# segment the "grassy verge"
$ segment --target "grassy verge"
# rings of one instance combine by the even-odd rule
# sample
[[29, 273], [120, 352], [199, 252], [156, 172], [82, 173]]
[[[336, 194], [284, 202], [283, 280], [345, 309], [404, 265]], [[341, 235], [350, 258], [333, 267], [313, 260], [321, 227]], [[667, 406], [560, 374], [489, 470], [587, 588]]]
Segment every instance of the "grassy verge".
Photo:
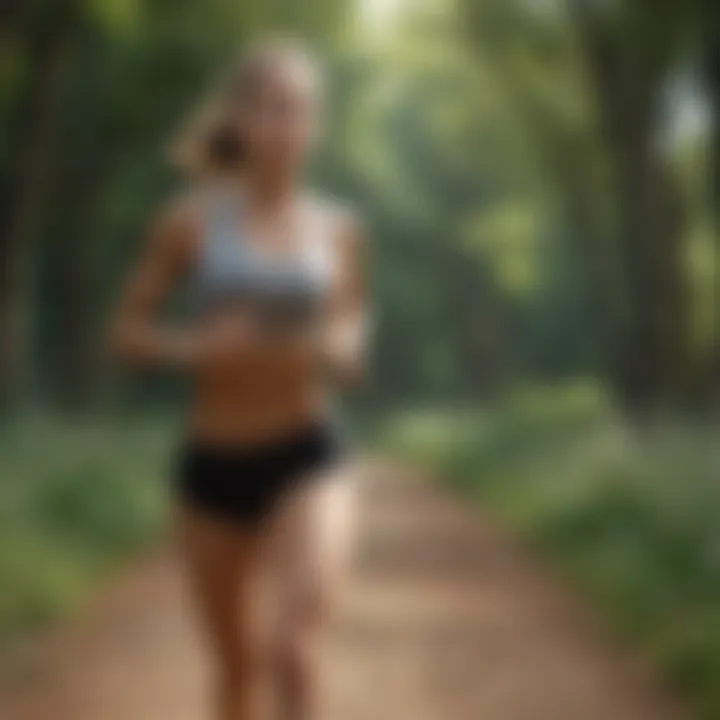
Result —
[[117, 566], [118, 562], [155, 540], [162, 524], [164, 463], [167, 455], [167, 432], [160, 423], [147, 423], [130, 427], [76, 427], [56, 421], [44, 420], [17, 424], [3, 431], [0, 449], [0, 657], [5, 655], [29, 635], [71, 610], [98, 580]]
[[618, 632], [645, 647], [693, 706], [698, 720], [720, 719], [720, 469], [720, 443], [709, 430], [667, 427], [638, 438], [620, 426], [598, 387], [578, 385], [562, 389], [523, 392], [489, 415], [452, 412], [410, 413], [391, 422], [382, 435], [386, 447], [435, 469], [458, 490], [498, 514], [511, 527], [519, 531], [601, 607]]

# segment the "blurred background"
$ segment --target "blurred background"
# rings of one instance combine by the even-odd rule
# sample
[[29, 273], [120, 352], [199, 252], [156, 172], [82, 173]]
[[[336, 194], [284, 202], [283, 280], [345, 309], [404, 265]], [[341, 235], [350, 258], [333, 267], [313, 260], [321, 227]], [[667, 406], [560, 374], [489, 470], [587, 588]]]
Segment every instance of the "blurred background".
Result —
[[0, 11], [0, 658], [9, 658], [25, 639], [66, 614], [123, 559], [157, 541], [163, 529], [165, 464], [186, 391], [178, 378], [123, 375], [105, 356], [101, 340], [120, 282], [136, 257], [155, 206], [181, 183], [164, 163], [164, 144], [217, 70], [244, 42], [266, 31], [291, 31], [309, 39], [327, 63], [333, 92], [329, 136], [311, 172], [314, 185], [357, 203], [371, 229], [372, 281], [378, 320], [371, 386], [350, 404], [353, 420], [374, 446], [423, 464], [513, 528], [567, 576], [618, 632], [653, 657], [701, 718], [720, 718], [720, 375], [720, 6], [710, 0], [277, 0], [239, 3], [228, 0], [3, 0]]

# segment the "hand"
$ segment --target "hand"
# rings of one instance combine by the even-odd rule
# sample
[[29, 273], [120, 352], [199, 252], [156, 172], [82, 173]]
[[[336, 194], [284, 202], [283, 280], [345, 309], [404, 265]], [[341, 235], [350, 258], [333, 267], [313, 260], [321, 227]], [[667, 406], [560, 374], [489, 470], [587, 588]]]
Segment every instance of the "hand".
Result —
[[364, 346], [365, 326], [360, 320], [346, 321], [331, 323], [324, 328], [320, 344], [320, 354], [323, 366], [337, 379], [349, 384], [357, 384], [363, 376], [364, 356]]

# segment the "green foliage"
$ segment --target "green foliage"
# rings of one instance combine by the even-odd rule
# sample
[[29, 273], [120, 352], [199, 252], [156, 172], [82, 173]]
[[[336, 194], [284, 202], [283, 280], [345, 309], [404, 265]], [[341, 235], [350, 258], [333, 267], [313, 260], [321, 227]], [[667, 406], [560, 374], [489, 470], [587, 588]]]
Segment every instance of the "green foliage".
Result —
[[57, 421], [26, 422], [8, 432], [0, 445], [0, 569], [0, 648], [9, 649], [14, 638], [21, 638], [75, 607], [84, 594], [123, 559], [147, 546], [157, 539], [164, 513], [164, 478], [167, 472], [163, 462], [168, 434], [162, 427], [145, 422], [131, 428], [68, 427]]

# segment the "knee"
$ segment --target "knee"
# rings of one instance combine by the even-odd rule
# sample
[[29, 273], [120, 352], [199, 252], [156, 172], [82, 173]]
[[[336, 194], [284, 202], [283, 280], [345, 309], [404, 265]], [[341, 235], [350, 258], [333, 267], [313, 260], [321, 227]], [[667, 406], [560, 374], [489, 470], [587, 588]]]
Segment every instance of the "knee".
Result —
[[319, 644], [323, 616], [322, 608], [319, 603], [296, 609], [296, 614], [280, 629], [275, 647], [275, 659], [276, 667], [288, 677], [300, 679], [312, 673], [316, 660], [317, 651]]
[[219, 667], [221, 683], [226, 686], [238, 689], [243, 687], [250, 683], [270, 665], [271, 659], [271, 652], [268, 645], [256, 641], [240, 640], [236, 641], [228, 640], [219, 654]]
[[285, 679], [301, 681], [312, 673], [315, 662], [315, 652], [317, 644], [317, 635], [313, 627], [305, 626], [299, 626], [293, 628], [282, 635], [277, 642], [275, 650], [275, 668]]
[[275, 629], [272, 651], [272, 660], [274, 667], [286, 676], [300, 678], [311, 672], [316, 662], [316, 657], [323, 625], [326, 621], [329, 604], [329, 598], [326, 586], [319, 583], [309, 583], [301, 588], [296, 588], [287, 601], [281, 613], [278, 624]]

